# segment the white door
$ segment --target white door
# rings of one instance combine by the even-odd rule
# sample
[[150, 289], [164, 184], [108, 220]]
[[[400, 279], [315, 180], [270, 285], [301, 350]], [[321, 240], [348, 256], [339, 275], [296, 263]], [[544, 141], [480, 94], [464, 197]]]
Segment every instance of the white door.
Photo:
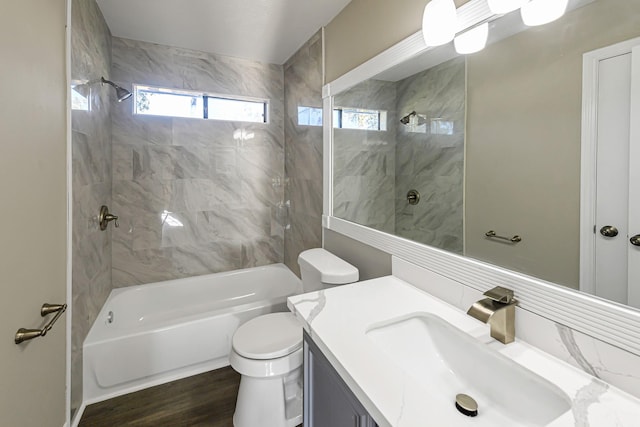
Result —
[[640, 245], [640, 238], [633, 237], [640, 232], [640, 173], [637, 167], [640, 157], [640, 64], [640, 47], [633, 47], [633, 41], [600, 50], [594, 79], [597, 83], [594, 99], [596, 105], [595, 134], [595, 149], [594, 180], [595, 194], [592, 200], [595, 205], [593, 233], [594, 244], [593, 257], [585, 261], [593, 263], [593, 283], [591, 291], [598, 296], [620, 303], [640, 307]]
[[42, 318], [39, 311], [43, 303], [66, 303], [67, 212], [66, 169], [66, 127], [65, 0], [20, 0], [3, 3], [0, 15], [0, 135], [0, 299], [0, 425], [24, 427], [63, 426], [66, 418], [66, 313], [47, 335], [18, 345], [13, 342], [18, 328], [41, 328], [50, 317]]
[[628, 277], [627, 258], [628, 245], [626, 239], [628, 228], [629, 164], [631, 77], [631, 52], [601, 60], [599, 64], [598, 77], [598, 126], [596, 172], [597, 180], [596, 190], [595, 259], [595, 294], [606, 299], [627, 304]]
[[629, 216], [628, 237], [627, 241], [629, 249], [628, 254], [629, 305], [640, 308], [640, 46], [633, 47], [632, 56], [631, 114], [630, 150], [629, 159]]

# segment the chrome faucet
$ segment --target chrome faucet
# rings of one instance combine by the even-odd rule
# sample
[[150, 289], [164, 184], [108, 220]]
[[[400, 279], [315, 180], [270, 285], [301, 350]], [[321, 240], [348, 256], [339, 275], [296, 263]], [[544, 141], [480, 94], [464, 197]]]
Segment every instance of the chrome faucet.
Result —
[[517, 301], [514, 297], [513, 290], [498, 286], [482, 294], [487, 297], [476, 302], [468, 309], [467, 314], [485, 323], [489, 324], [491, 337], [505, 344], [513, 342], [515, 338], [515, 308]]

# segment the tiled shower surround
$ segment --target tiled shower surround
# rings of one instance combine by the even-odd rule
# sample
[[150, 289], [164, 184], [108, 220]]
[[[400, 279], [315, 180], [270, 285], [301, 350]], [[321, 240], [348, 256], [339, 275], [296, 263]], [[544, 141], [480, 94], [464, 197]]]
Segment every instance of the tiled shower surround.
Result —
[[[82, 400], [82, 343], [110, 291], [114, 288], [287, 261], [296, 273], [298, 252], [321, 244], [322, 178], [322, 128], [297, 126], [297, 105], [321, 105], [322, 67], [322, 37], [319, 31], [284, 66], [264, 63], [112, 37], [95, 0], [72, 0], [72, 79], [92, 82], [90, 111], [72, 111], [73, 179], [73, 243], [72, 410], [74, 414]], [[133, 115], [133, 99], [117, 103], [113, 88], [99, 84], [101, 75], [128, 89], [134, 84], [200, 91], [211, 94], [268, 99], [268, 123], [264, 124], [152, 116]], [[119, 218], [119, 229], [112, 222], [106, 231], [100, 231], [96, 219], [103, 203]], [[289, 105], [285, 121], [285, 91]], [[285, 156], [289, 177], [285, 179]]]
[[394, 196], [396, 141], [395, 129], [398, 118], [395, 110], [396, 88], [394, 83], [380, 80], [368, 80], [342, 93], [337, 95], [334, 102], [336, 108], [354, 108], [387, 111], [386, 131], [371, 131], [348, 129], [334, 129], [334, 215], [383, 231], [393, 233], [395, 225]]
[[221, 95], [269, 99], [268, 123], [247, 123], [185, 118], [133, 115], [133, 102], [127, 101], [113, 105], [113, 213], [120, 217], [120, 227], [113, 230], [113, 286], [120, 287], [281, 262], [284, 258], [284, 229], [286, 218], [284, 204], [284, 82], [282, 66], [267, 64], [114, 37], [112, 74], [117, 84], [129, 88], [133, 83], [176, 89], [189, 89]]
[[73, 205], [72, 244], [72, 300], [71, 407], [73, 412], [79, 408], [82, 398], [82, 344], [88, 332], [111, 289], [111, 233], [100, 231], [97, 220], [101, 204], [110, 204], [112, 187], [111, 176], [112, 161], [111, 154], [111, 98], [115, 95], [112, 89], [99, 83], [100, 76], [109, 79], [111, 66], [111, 34], [94, 0], [74, 0], [72, 6], [71, 47], [71, 76], [74, 81], [86, 84], [86, 93], [91, 90], [89, 110], [72, 110], [72, 201]]
[[[397, 123], [396, 130], [395, 233], [399, 236], [461, 254], [463, 250], [463, 199], [465, 120], [465, 57], [459, 57], [404, 79], [396, 83], [397, 96], [396, 107], [400, 117], [413, 111], [418, 112], [420, 124], [427, 118], [422, 127], [427, 132], [412, 132], [411, 127]], [[431, 132], [431, 124], [434, 119], [453, 124], [451, 134]], [[421, 195], [420, 203], [414, 206], [407, 203], [406, 194], [411, 189], [416, 189]]]
[[285, 123], [285, 174], [288, 180], [286, 188], [286, 200], [290, 201], [289, 216], [290, 225], [285, 231], [285, 262], [288, 267], [299, 275], [298, 254], [304, 250], [322, 245], [322, 162], [323, 139], [321, 126], [304, 126], [298, 124], [298, 106], [322, 108], [322, 34], [320, 30], [284, 64]]
[[[457, 58], [396, 82], [370, 79], [335, 97], [335, 106], [385, 111], [387, 115], [387, 126], [385, 131], [370, 131], [346, 129], [334, 129], [334, 215], [351, 221], [446, 250], [462, 253], [463, 227], [464, 132], [465, 124], [465, 69], [464, 58]], [[453, 131], [449, 134], [439, 134], [430, 128], [432, 120], [451, 123]], [[417, 205], [407, 204], [407, 191], [416, 189], [422, 197]], [[409, 125], [400, 124], [400, 119], [414, 110], [418, 114]]]

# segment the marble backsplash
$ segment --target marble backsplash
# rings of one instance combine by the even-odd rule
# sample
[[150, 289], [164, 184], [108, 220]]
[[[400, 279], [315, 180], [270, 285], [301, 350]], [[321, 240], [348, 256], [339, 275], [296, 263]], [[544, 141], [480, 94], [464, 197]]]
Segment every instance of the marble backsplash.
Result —
[[71, 379], [71, 407], [72, 415], [76, 412], [82, 402], [82, 344], [103, 304], [112, 288], [111, 272], [111, 231], [100, 231], [97, 220], [101, 205], [110, 204], [112, 186], [111, 169], [112, 165], [111, 146], [111, 102], [114, 92], [109, 86], [104, 86], [99, 83], [100, 76], [110, 79], [111, 59], [111, 34], [99, 9], [94, 0], [73, 0], [71, 21], [71, 77], [74, 84], [82, 84], [88, 100], [83, 109], [72, 109], [72, 194], [73, 211], [72, 234], [72, 299], [71, 314], [72, 318]]
[[[516, 307], [516, 339], [525, 342], [609, 384], [599, 384], [606, 388], [610, 384], [640, 399], [640, 357], [634, 354], [548, 319], [538, 314]], [[481, 292], [459, 282], [447, 278], [426, 268], [420, 267], [396, 257], [392, 257], [393, 275], [465, 312], [476, 301], [484, 297]], [[588, 427], [587, 422], [575, 425]], [[599, 399], [597, 395], [590, 397], [595, 401]], [[612, 419], [610, 425], [619, 425]]]
[[250, 96], [269, 100], [268, 124], [168, 117], [134, 115], [131, 102], [113, 103], [113, 213], [120, 217], [120, 228], [114, 229], [112, 255], [114, 288], [281, 262], [284, 258], [284, 226], [280, 212], [284, 204], [284, 86], [282, 66], [256, 62], [143, 42], [113, 38], [113, 79], [127, 89], [134, 83], [178, 89], [191, 89], [219, 95]]
[[297, 259], [299, 253], [307, 249], [322, 246], [322, 175], [323, 135], [321, 126], [307, 126], [298, 124], [298, 106], [322, 108], [322, 32], [318, 31], [284, 65], [284, 81], [285, 115], [284, 127], [285, 137], [285, 174], [287, 178], [285, 198], [288, 202], [289, 220], [284, 236], [284, 257], [286, 265], [293, 271], [300, 275]]

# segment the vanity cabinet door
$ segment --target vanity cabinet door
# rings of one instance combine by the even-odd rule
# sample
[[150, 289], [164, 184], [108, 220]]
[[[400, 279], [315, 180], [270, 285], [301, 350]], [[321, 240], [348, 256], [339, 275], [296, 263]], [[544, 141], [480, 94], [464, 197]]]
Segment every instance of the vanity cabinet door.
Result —
[[378, 427], [367, 412], [322, 353], [305, 332], [304, 341], [304, 427]]

